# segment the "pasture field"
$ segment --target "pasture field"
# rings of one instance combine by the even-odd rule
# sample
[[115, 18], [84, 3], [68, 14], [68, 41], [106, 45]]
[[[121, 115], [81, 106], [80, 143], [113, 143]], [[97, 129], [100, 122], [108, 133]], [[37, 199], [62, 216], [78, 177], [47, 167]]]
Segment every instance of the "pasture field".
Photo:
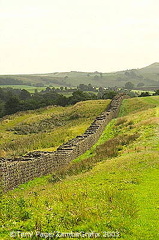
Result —
[[[107, 231], [120, 233], [120, 239], [133, 240], [140, 240], [159, 239], [159, 153], [159, 97], [144, 97], [124, 100], [120, 110], [120, 117], [112, 120], [106, 127], [97, 144], [84, 154], [81, 159], [77, 159], [70, 164], [75, 164], [77, 172], [71, 175], [67, 169], [63, 173], [64, 178], [57, 182], [53, 182], [54, 178], [50, 175], [35, 179], [3, 195], [1, 204], [2, 208], [2, 217], [1, 240], [8, 240], [12, 239], [9, 235], [10, 231], [19, 231], [26, 232], [37, 231], [50, 233], [55, 231], [62, 232], [93, 232], [102, 233]], [[100, 239], [106, 239], [101, 237]]]
[[[41, 92], [42, 90], [46, 90], [46, 87], [50, 87], [48, 85], [47, 85], [43, 87], [39, 87], [24, 85], [0, 85], [0, 88], [6, 88], [21, 89], [21, 90], [24, 89], [31, 93], [35, 93], [35, 91]], [[65, 96], [68, 97], [72, 96], [73, 91], [70, 88], [69, 91], [59, 91], [56, 93], [61, 94]], [[53, 84], [50, 88], [52, 89], [52, 87], [58, 88], [62, 86], [61, 85]], [[97, 95], [98, 92], [90, 91], [82, 91], [85, 92], [92, 93], [96, 95]]]
[[30, 151], [37, 150], [44, 150], [51, 151], [55, 150], [58, 146], [71, 139], [78, 135], [83, 134], [84, 132], [95, 118], [97, 116], [106, 109], [110, 101], [111, 100], [94, 100], [96, 101], [88, 100], [90, 101], [80, 102], [72, 106], [65, 107], [55, 106], [51, 106], [44, 108], [24, 112], [20, 112], [13, 115], [7, 116], [0, 120], [0, 157], [6, 157], [22, 155]]

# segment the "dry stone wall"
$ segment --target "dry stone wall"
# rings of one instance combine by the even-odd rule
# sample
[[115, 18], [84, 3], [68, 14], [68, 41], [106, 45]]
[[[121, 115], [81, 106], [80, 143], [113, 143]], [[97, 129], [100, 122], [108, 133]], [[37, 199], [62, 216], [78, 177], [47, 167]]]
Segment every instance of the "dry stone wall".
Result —
[[19, 185], [35, 178], [38, 177], [49, 174], [60, 168], [61, 168], [67, 164], [72, 160], [79, 156], [89, 149], [93, 145], [96, 143], [104, 129], [111, 119], [117, 117], [118, 113], [122, 100], [128, 96], [121, 94], [115, 97], [111, 102], [107, 110], [97, 117], [83, 135], [78, 136], [75, 138], [60, 146], [56, 151], [52, 152], [46, 152], [38, 151], [29, 153], [25, 156], [11, 159], [1, 158], [1, 169], [0, 173], [2, 190], [5, 191], [13, 189]]

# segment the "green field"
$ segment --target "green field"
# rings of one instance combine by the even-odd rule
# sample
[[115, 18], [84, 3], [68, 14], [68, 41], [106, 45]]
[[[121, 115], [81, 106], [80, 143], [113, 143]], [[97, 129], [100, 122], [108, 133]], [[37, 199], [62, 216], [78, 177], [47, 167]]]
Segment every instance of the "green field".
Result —
[[154, 91], [150, 91], [142, 90], [131, 90], [131, 92], [137, 93], [139, 95], [143, 92], [149, 92], [150, 95], [153, 95], [154, 93]]
[[[50, 86], [41, 87], [37, 87], [25, 85], [0, 85], [0, 88], [9, 88], [18, 89], [22, 89], [20, 90], [24, 89], [31, 93], [35, 93], [35, 91], [38, 91], [39, 92], [43, 90], [45, 90], [47, 89], [45, 88]], [[70, 88], [68, 92], [68, 90], [66, 91], [59, 91], [56, 93], [61, 94], [65, 96], [68, 97], [72, 96], [73, 91]], [[97, 92], [91, 91], [83, 91], [85, 92], [92, 93], [97, 95]], [[52, 85], [54, 86], [50, 87], [51, 88], [53, 87], [58, 88], [61, 86], [57, 85]]]
[[[120, 117], [111, 121], [107, 126], [97, 144], [84, 154], [82, 159], [76, 159], [73, 164], [77, 167], [82, 162], [83, 169], [79, 174], [73, 175], [65, 174], [65, 178], [61, 181], [54, 183], [51, 175], [39, 178], [22, 185], [16, 189], [5, 194], [2, 199], [2, 235], [1, 239], [10, 240], [9, 232], [19, 230], [23, 232], [31, 231], [52, 232], [56, 231], [63, 232], [96, 232], [101, 233], [105, 231], [113, 232], [117, 231], [122, 235], [120, 239], [133, 240], [155, 240], [159, 239], [159, 156], [159, 128], [158, 124], [159, 116], [159, 97], [147, 97], [143, 98], [136, 98], [124, 100], [120, 110]], [[85, 168], [89, 161], [89, 169]]]
[[35, 93], [35, 89], [36, 90], [39, 92], [46, 89], [46, 87], [37, 87], [25, 85], [0, 85], [0, 88], [9, 88], [18, 89], [22, 89], [20, 90], [24, 89], [31, 93]]
[[111, 100], [94, 100], [96, 101], [88, 100], [90, 101], [80, 102], [72, 106], [65, 107], [55, 106], [51, 106], [32, 111], [20, 112], [13, 115], [7, 116], [0, 120], [0, 157], [15, 156], [22, 155], [30, 151], [35, 150], [46, 150], [51, 151], [56, 149], [60, 145], [78, 135], [84, 133], [84, 132], [95, 118], [97, 116], [103, 111], [105, 110], [110, 101]]

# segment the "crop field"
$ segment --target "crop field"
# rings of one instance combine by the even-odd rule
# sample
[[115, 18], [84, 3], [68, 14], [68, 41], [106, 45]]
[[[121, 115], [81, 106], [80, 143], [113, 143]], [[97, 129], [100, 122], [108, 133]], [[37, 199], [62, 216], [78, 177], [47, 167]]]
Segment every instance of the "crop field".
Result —
[[99, 114], [106, 109], [110, 101], [111, 100], [97, 100], [94, 101], [93, 100], [78, 103], [73, 106], [63, 107], [55, 106], [51, 106], [32, 111], [20, 112], [19, 113], [2, 118], [0, 124], [0, 157], [6, 157], [22, 155], [30, 151], [37, 150], [44, 150], [53, 151], [60, 145], [78, 135], [84, 133], [84, 132], [95, 118]]
[[[119, 232], [120, 239], [133, 240], [140, 240], [159, 239], [159, 157], [159, 97], [147, 97], [143, 98], [137, 98], [127, 99], [123, 101], [118, 118], [112, 120], [106, 127], [98, 142], [88, 151], [80, 157], [72, 162], [69, 167], [54, 174], [35, 179], [3, 195], [1, 200], [2, 212], [2, 217], [1, 240], [7, 240], [13, 239], [9, 235], [11, 231], [31, 232], [36, 231], [51, 233], [55, 231], [62, 232], [94, 232], [98, 233], [109, 232]], [[91, 111], [86, 110], [87, 102], [85, 108], [80, 109], [89, 115]], [[22, 121], [33, 122], [32, 117]], [[22, 120], [13, 117], [17, 124]], [[55, 175], [60, 177], [59, 181], [55, 181]], [[84, 103], [80, 103], [71, 108], [76, 108]], [[50, 112], [50, 109], [45, 109], [46, 112]], [[75, 125], [76, 131], [78, 131], [77, 125]], [[13, 126], [10, 121], [9, 127]], [[23, 115], [18, 117], [26, 118]], [[98, 239], [106, 239], [102, 237]]]

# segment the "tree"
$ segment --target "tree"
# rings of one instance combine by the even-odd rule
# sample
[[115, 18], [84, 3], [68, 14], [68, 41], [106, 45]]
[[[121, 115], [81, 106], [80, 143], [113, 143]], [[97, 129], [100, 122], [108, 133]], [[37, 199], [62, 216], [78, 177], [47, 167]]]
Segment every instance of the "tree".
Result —
[[1, 100], [5, 100], [5, 95], [6, 95], [3, 89], [1, 87], [0, 89], [0, 98]]
[[145, 84], [141, 82], [137, 84], [137, 87], [143, 87]]
[[134, 84], [130, 82], [126, 82], [128, 83], [125, 83], [125, 88], [128, 89], [133, 89], [134, 88]]
[[84, 84], [79, 84], [79, 86], [77, 86], [77, 90], [78, 89], [82, 91], [87, 91], [88, 90], [88, 86]]
[[88, 84], [88, 91], [93, 91], [94, 89], [92, 85], [90, 84]]
[[4, 103], [0, 98], [0, 117], [3, 117], [4, 113]]
[[19, 99], [15, 96], [10, 96], [10, 97], [6, 102], [4, 106], [5, 112], [6, 115], [15, 113], [20, 110], [20, 103]]
[[104, 99], [112, 99], [116, 94], [117, 96], [117, 92], [113, 91], [105, 91], [102, 97]]
[[141, 95], [140, 93], [139, 97], [143, 97], [150, 96], [149, 92], [141, 92]]
[[159, 89], [158, 90], [157, 89], [153, 95], [159, 95]]
[[23, 89], [22, 89], [19, 96], [21, 100], [25, 100], [30, 98], [31, 96], [31, 95], [27, 90]]
[[70, 104], [74, 104], [80, 101], [84, 101], [87, 100], [92, 99], [91, 95], [88, 93], [78, 90], [74, 92], [73, 92], [71, 97], [69, 97], [69, 102]]
[[46, 87], [45, 93], [46, 92], [50, 92], [51, 90], [51, 88], [50, 87]]
[[59, 95], [56, 101], [56, 104], [62, 106], [66, 106], [68, 103], [68, 98], [62, 95]]
[[104, 89], [105, 88], [99, 87], [99, 92], [102, 92], [103, 94]]

